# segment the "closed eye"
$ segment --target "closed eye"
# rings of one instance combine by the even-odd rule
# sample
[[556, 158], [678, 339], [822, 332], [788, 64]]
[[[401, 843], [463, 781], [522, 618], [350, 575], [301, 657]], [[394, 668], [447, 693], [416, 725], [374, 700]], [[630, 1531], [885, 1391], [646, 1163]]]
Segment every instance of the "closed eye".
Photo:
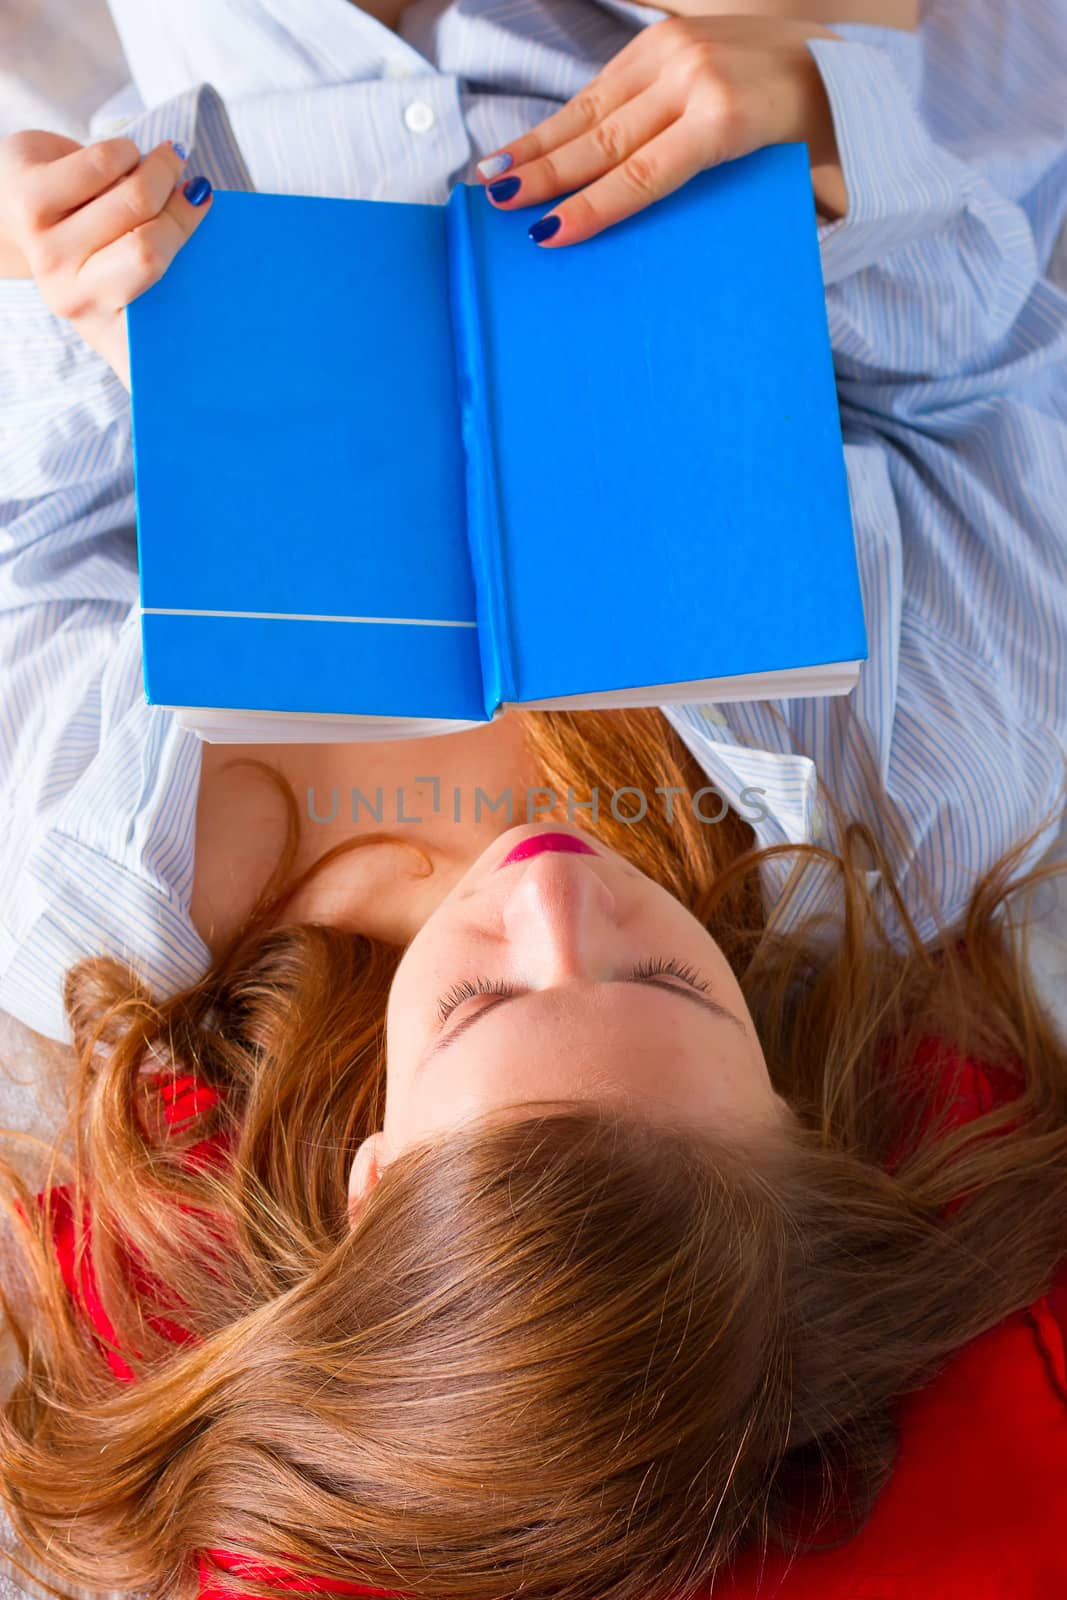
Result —
[[[745, 1023], [711, 996], [708, 986], [689, 966], [669, 958], [658, 958], [639, 962], [628, 975], [617, 981], [647, 984], [694, 1003], [718, 1019], [728, 1021], [743, 1032], [748, 1032]], [[465, 1000], [480, 994], [497, 996], [495, 1004], [485, 1005], [464, 1018], [437, 1039], [429, 1052], [431, 1056], [442, 1052], [490, 1012], [530, 991], [506, 981], [493, 982], [480, 978], [473, 983], [465, 979], [439, 1001], [438, 1013], [442, 1024]]]
[[[442, 1025], [465, 1000], [478, 994], [513, 995], [521, 992], [518, 986], [506, 981], [493, 982], [481, 977], [473, 981], [463, 979], [439, 1001], [438, 1015]], [[708, 985], [698, 977], [693, 968], [672, 958], [655, 958], [640, 962], [623, 981], [642, 981], [661, 974], [669, 974], [678, 977], [695, 989], [704, 992], [708, 992]]]

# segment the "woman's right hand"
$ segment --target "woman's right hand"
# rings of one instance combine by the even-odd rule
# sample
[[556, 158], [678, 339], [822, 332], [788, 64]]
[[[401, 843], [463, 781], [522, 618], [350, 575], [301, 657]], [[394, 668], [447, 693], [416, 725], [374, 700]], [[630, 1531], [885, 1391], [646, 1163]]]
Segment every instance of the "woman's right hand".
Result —
[[183, 194], [184, 162], [170, 142], [159, 145], [143, 158], [133, 140], [116, 138], [85, 146], [55, 133], [30, 129], [0, 139], [0, 238], [35, 278], [42, 300], [54, 314], [71, 321], [83, 339], [107, 361], [128, 390], [130, 383], [125, 307], [160, 279], [175, 256], [210, 209], [210, 188], [206, 203], [194, 205]]

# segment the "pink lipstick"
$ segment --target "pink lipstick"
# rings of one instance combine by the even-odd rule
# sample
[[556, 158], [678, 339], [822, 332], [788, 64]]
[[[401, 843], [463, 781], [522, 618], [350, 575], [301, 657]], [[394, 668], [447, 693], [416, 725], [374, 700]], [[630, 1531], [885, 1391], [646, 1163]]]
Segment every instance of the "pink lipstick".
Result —
[[599, 854], [586, 841], [578, 837], [560, 832], [546, 832], [526, 838], [514, 847], [498, 865], [498, 869], [512, 863], [520, 861], [546, 851], [564, 852], [594, 855]]

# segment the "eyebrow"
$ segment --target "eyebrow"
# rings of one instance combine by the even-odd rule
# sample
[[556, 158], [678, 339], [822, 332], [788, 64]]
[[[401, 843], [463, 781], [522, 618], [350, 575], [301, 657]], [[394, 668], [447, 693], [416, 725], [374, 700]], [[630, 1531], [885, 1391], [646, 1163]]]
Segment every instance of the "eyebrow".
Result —
[[[681, 986], [654, 975], [625, 977], [615, 981], [649, 986], [691, 1002], [718, 1019], [728, 1021], [741, 1032], [747, 1034], [747, 1028], [738, 1016], [708, 995], [688, 986]], [[460, 1037], [487, 1015], [496, 1012], [508, 1003], [527, 996], [532, 990], [519, 990], [514, 993], [502, 996], [493, 1005], [485, 1006], [461, 1021], [433, 1044], [423, 1059], [422, 1065], [446, 1050]]]

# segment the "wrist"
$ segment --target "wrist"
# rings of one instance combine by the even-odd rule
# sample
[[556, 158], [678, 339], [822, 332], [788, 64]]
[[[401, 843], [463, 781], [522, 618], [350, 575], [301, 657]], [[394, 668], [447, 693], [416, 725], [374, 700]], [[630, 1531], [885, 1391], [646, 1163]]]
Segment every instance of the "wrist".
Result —
[[811, 173], [813, 192], [820, 221], [835, 222], [844, 218], [848, 210], [848, 196], [843, 173], [839, 163], [812, 166]]
[[105, 361], [128, 392], [131, 388], [128, 338], [125, 311], [100, 315], [91, 313], [71, 320], [83, 342], [96, 352]]
[[[840, 160], [830, 99], [815, 57], [805, 48], [800, 67], [802, 82], [801, 103], [804, 109], [797, 137], [805, 142], [808, 148], [813, 190], [818, 214], [827, 221], [837, 221], [844, 217], [848, 209], [848, 196]], [[820, 29], [816, 36], [836, 38], [829, 30]]]
[[29, 278], [33, 275], [20, 249], [0, 234], [0, 279]]

